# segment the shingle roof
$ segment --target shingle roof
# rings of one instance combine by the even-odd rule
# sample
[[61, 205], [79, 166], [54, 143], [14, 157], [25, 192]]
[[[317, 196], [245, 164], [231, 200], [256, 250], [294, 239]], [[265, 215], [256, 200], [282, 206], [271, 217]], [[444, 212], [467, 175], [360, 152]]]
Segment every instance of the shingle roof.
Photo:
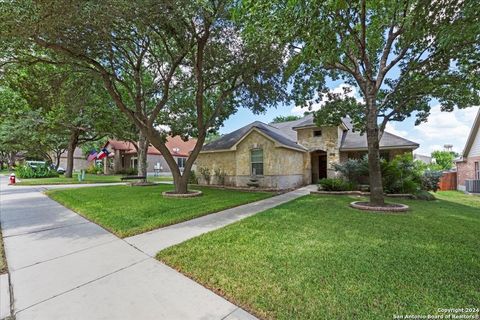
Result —
[[[313, 115], [310, 114], [298, 120], [279, 123], [265, 124], [259, 121], [254, 122], [237, 130], [223, 136], [217, 140], [204, 146], [202, 151], [206, 151], [227, 150], [234, 146], [238, 141], [254, 127], [258, 129], [280, 143], [286, 146], [303, 151], [308, 149], [297, 143], [297, 133], [296, 129], [307, 127], [315, 126]], [[348, 130], [344, 131], [340, 150], [367, 150], [367, 142], [366, 135], [353, 130], [353, 126], [349, 118], [343, 118], [342, 122]], [[415, 149], [419, 146], [419, 144], [395, 135], [385, 131], [380, 141], [380, 149], [396, 148]]]
[[255, 128], [257, 129], [271, 138], [284, 146], [301, 151], [306, 151], [307, 149], [300, 145], [296, 143], [293, 139], [283, 132], [277, 128], [270, 125], [265, 124], [259, 121], [254, 122], [223, 136], [219, 139], [205, 145], [202, 149], [202, 151], [206, 151], [227, 150], [231, 148], [247, 134], [251, 130]]

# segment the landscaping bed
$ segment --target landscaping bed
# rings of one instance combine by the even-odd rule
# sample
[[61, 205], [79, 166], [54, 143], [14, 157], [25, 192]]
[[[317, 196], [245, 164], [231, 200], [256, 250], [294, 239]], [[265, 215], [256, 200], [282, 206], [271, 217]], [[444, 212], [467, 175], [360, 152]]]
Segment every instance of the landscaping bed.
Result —
[[453, 192], [437, 192], [437, 201], [403, 200], [411, 209], [408, 215], [381, 215], [357, 210], [347, 206], [359, 196], [307, 196], [261, 213], [219, 230], [201, 236], [160, 252], [157, 258], [242, 307], [265, 319], [390, 319], [396, 314], [436, 314], [441, 306], [477, 307], [480, 300], [480, 236], [480, 198]]
[[240, 205], [271, 197], [274, 193], [258, 192], [246, 192], [226, 190], [195, 186], [194, 188], [204, 194], [200, 197], [186, 198], [182, 199], [162, 197], [162, 192], [173, 191], [173, 185], [161, 184], [150, 187], [113, 186], [55, 190], [51, 190], [46, 193], [53, 199], [77, 212], [88, 219], [106, 228], [120, 237], [127, 237], [165, 226], [177, 223]]

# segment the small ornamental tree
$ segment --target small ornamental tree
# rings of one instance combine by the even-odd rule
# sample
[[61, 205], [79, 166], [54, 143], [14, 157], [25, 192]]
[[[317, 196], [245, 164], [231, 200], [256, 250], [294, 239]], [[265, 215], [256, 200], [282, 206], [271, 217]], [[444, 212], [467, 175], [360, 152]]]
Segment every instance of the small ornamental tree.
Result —
[[[384, 204], [379, 152], [379, 143], [388, 121], [401, 121], [413, 115], [417, 116], [417, 123], [427, 120], [430, 109], [430, 101], [435, 98], [441, 105], [442, 111], [451, 111], [456, 107], [463, 108], [479, 104], [480, 19], [478, 12], [478, 3], [474, 1], [450, 0], [429, 1], [425, 0], [373, 1], [353, 1], [293, 0], [280, 4], [266, 0], [244, 1], [242, 13], [248, 16], [250, 23], [249, 30], [258, 37], [275, 38], [290, 44], [291, 50], [289, 66], [294, 82], [293, 94], [297, 104], [308, 106], [322, 98], [327, 103], [314, 115], [319, 125], [338, 125], [342, 117], [350, 116], [356, 129], [366, 133], [368, 145], [368, 156], [371, 194], [370, 201], [374, 206]], [[359, 89], [362, 103], [346, 94], [332, 94], [326, 84], [328, 79], [341, 80]]]
[[455, 152], [449, 151], [436, 150], [431, 153], [431, 157], [435, 160], [435, 164], [442, 170], [449, 170], [453, 168], [454, 164], [454, 160], [456, 156]]
[[[34, 2], [23, 0], [3, 4], [0, 20], [0, 29], [4, 39], [11, 41], [16, 50], [10, 50], [12, 56], [24, 59], [44, 60], [38, 52], [46, 50], [57, 54], [55, 63], [68, 63], [89, 70], [100, 78], [114, 103], [162, 154], [172, 171], [176, 193], [186, 193], [189, 174], [206, 138], [207, 133], [216, 131], [223, 122], [241, 106], [260, 112], [282, 99], [283, 85], [279, 76], [285, 50], [270, 41], [244, 37], [242, 21], [232, 17], [237, 1], [220, 0], [216, 1], [191, 0], [167, 1], [141, 0], [137, 1], [117, 0], [105, 2], [74, 2], [65, 0]], [[196, 136], [197, 142], [190, 154], [182, 174], [173, 156], [166, 146], [167, 134], [179, 135], [185, 139]]]

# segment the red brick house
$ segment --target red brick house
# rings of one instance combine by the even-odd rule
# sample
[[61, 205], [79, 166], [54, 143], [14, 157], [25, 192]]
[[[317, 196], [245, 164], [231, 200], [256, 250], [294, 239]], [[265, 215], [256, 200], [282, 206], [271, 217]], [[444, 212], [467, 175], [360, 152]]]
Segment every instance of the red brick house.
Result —
[[[109, 140], [104, 147], [110, 152], [109, 157], [109, 173], [118, 173], [133, 168], [137, 168], [138, 164], [138, 160], [136, 148], [134, 147], [133, 143], [127, 141]], [[166, 146], [175, 159], [180, 168], [184, 167], [185, 162], [196, 143], [196, 139], [191, 139], [187, 141], [183, 141], [179, 136], [167, 137]], [[151, 173], [155, 172], [160, 173], [169, 173], [170, 169], [161, 152], [151, 145], [150, 144], [147, 154], [147, 173]]]
[[479, 110], [476, 117], [462, 154], [460, 159], [456, 160], [457, 172], [457, 190], [466, 191], [472, 193], [480, 193], [480, 110]]

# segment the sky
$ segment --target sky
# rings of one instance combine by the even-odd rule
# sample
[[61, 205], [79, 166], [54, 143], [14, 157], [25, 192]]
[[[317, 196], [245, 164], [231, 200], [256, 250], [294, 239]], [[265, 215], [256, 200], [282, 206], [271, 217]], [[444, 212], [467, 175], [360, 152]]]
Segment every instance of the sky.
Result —
[[[441, 112], [438, 102], [431, 102], [431, 114], [426, 122], [415, 127], [415, 117], [409, 118], [402, 122], [390, 122], [387, 126], [386, 131], [400, 136], [420, 144], [420, 147], [413, 152], [424, 155], [430, 155], [431, 152], [437, 150], [443, 150], [445, 144], [449, 144], [453, 145], [453, 151], [461, 153], [464, 147], [474, 120], [479, 109], [478, 106], [460, 110], [456, 109], [452, 112]], [[265, 114], [255, 115], [247, 109], [240, 109], [226, 121], [220, 129], [220, 134], [225, 134], [244, 126], [254, 121], [261, 121], [265, 123], [271, 122], [276, 116], [297, 115], [301, 116], [306, 109], [302, 109], [293, 105], [280, 105], [275, 108], [268, 109]], [[346, 85], [338, 81], [327, 83], [333, 92], [343, 92], [342, 87]], [[359, 97], [354, 87], [348, 95]], [[321, 102], [313, 107], [318, 109], [322, 104]]]

